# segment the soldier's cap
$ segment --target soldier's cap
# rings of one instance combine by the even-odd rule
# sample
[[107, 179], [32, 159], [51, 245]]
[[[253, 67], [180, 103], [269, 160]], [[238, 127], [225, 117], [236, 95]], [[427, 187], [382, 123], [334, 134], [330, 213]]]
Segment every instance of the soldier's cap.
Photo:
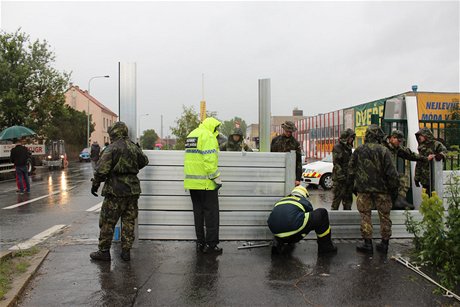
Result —
[[405, 140], [404, 135], [404, 133], [402, 131], [398, 130], [393, 130], [390, 135], [392, 137], [396, 137], [399, 141], [403, 142]]
[[285, 121], [281, 126], [284, 130], [293, 132], [296, 131], [297, 131], [297, 129], [295, 125], [292, 121]]
[[291, 195], [292, 195], [305, 198], [309, 197], [309, 193], [307, 189], [304, 187], [300, 185], [298, 186], [297, 186], [291, 191]]

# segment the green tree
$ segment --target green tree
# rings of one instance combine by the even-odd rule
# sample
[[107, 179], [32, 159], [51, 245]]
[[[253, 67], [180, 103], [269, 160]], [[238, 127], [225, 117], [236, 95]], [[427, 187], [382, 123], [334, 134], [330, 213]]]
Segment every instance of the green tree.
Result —
[[[32, 129], [40, 135], [50, 138], [55, 136], [46, 135], [56, 123], [53, 119], [65, 113], [64, 106], [65, 99], [64, 93], [70, 78], [70, 74], [60, 72], [51, 66], [55, 60], [55, 56], [47, 42], [37, 40], [31, 43], [29, 36], [19, 30], [13, 33], [0, 32], [0, 128], [16, 125], [24, 125]], [[76, 130], [74, 123], [72, 123], [74, 130]]]
[[238, 117], [234, 117], [234, 118], [228, 121], [224, 121], [220, 130], [220, 132], [228, 138], [231, 134], [233, 130], [236, 126], [236, 123], [239, 123], [239, 127], [242, 129], [244, 138], [246, 136], [246, 132], [247, 126], [246, 122], [242, 119]]
[[[175, 121], [177, 127], [170, 127], [172, 134], [176, 136], [176, 144], [174, 149], [179, 150], [185, 150], [185, 141], [188, 134], [200, 125], [199, 114], [195, 110], [193, 106], [188, 107], [183, 104], [183, 111], [182, 116]], [[213, 111], [207, 111], [206, 113], [207, 117], [212, 117], [217, 118], [217, 112]]]
[[[87, 116], [82, 112], [77, 111], [69, 106], [65, 106], [55, 111], [55, 116], [52, 117], [50, 121], [50, 125], [46, 126], [43, 131], [46, 136], [48, 136], [48, 139], [60, 139], [65, 140], [66, 143], [74, 145], [78, 148], [82, 148], [85, 147], [87, 135], [86, 129], [75, 129], [75, 127], [86, 127], [87, 123]], [[93, 124], [91, 128], [94, 129]]]
[[146, 149], [154, 149], [154, 146], [159, 138], [158, 134], [156, 133], [154, 129], [147, 129], [149, 130], [145, 130], [143, 134], [140, 138], [140, 142], [141, 148]]

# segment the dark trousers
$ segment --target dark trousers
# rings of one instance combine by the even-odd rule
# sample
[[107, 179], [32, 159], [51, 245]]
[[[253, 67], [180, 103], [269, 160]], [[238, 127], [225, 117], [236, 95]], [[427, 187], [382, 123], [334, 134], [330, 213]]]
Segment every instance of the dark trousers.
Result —
[[219, 211], [218, 190], [190, 190], [191, 199], [193, 204], [194, 219], [197, 242], [203, 244], [205, 243], [211, 246], [216, 246], [219, 242]]
[[[17, 181], [19, 186], [19, 190], [23, 192], [25, 187], [27, 192], [30, 192], [30, 186], [28, 173], [27, 168], [27, 166], [16, 166], [16, 171]], [[26, 186], [23, 185], [24, 181]]]
[[277, 237], [278, 240], [284, 243], [296, 243], [303, 239], [309, 232], [313, 230], [319, 235], [325, 232], [329, 228], [329, 224], [328, 213], [326, 209], [322, 208], [319, 208], [309, 213], [309, 218], [307, 223], [304, 229], [298, 233], [288, 237], [280, 238]]

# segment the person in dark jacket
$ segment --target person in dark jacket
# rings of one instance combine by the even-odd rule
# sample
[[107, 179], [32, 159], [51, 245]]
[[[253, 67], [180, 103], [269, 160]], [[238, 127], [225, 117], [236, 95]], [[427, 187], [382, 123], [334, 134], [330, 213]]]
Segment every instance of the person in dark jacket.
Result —
[[[30, 193], [30, 184], [27, 167], [27, 162], [30, 155], [28, 149], [22, 145], [22, 139], [16, 139], [16, 146], [11, 150], [10, 155], [10, 160], [15, 166], [17, 181], [19, 188], [18, 193], [24, 193], [24, 188], [27, 193]], [[25, 187], [24, 185], [25, 182]]]
[[123, 225], [121, 235], [121, 245], [122, 249], [121, 258], [126, 261], [130, 261], [130, 252], [134, 239], [134, 232], [135, 220], [138, 214], [138, 199], [141, 192], [140, 183], [137, 175], [140, 169], [146, 166], [149, 162], [147, 157], [138, 146], [131, 141], [128, 136], [128, 129], [125, 123], [121, 122], [116, 122], [113, 126], [109, 127], [108, 132], [112, 143], [106, 147], [94, 172], [92, 183], [91, 193], [97, 197], [97, 192], [101, 182], [105, 182], [101, 195], [105, 197], [101, 209], [99, 223], [100, 232], [99, 239], [99, 250], [90, 254], [91, 259], [96, 260], [111, 261], [110, 249], [115, 226], [120, 217]]
[[96, 169], [97, 163], [100, 157], [101, 150], [100, 146], [97, 141], [94, 141], [92, 145], [91, 146], [90, 153], [90, 157], [93, 169]]
[[364, 144], [360, 145], [354, 152], [351, 157], [348, 169], [349, 175], [349, 179], [353, 184], [353, 192], [357, 194], [357, 208], [361, 216], [361, 232], [364, 242], [360, 244], [356, 247], [358, 251], [366, 253], [373, 253], [372, 237], [373, 233], [373, 228], [371, 218], [372, 209], [377, 208], [380, 221], [380, 228], [382, 240], [376, 247], [379, 251], [386, 253], [388, 249], [392, 223], [390, 218], [390, 214], [392, 206], [392, 199], [396, 199], [398, 194], [399, 180], [399, 176], [391, 159], [391, 152], [383, 145], [385, 134], [379, 126], [372, 124], [366, 129]]
[[426, 158], [425, 160], [419, 161], [416, 164], [414, 180], [417, 187], [421, 186], [425, 189], [427, 194], [431, 196], [432, 189], [430, 177], [431, 175], [430, 166], [430, 162], [433, 158], [437, 161], [445, 160], [447, 156], [447, 150], [445, 146], [440, 142], [435, 140], [433, 134], [430, 129], [424, 127], [415, 134], [418, 142], [418, 151], [421, 156]]
[[221, 145], [220, 146], [220, 151], [245, 151], [252, 152], [252, 150], [245, 142], [244, 144], [243, 136], [243, 132], [241, 128], [235, 128], [232, 133], [229, 137], [227, 141]]
[[347, 183], [348, 171], [348, 164], [352, 153], [353, 143], [355, 136], [355, 132], [349, 128], [342, 132], [338, 143], [336, 143], [332, 151], [333, 159], [333, 169], [332, 173], [333, 185], [333, 195], [334, 195], [331, 207], [332, 210], [337, 210], [342, 202], [344, 210], [351, 210], [353, 198], [351, 185]]
[[292, 135], [293, 132], [297, 130], [295, 124], [291, 121], [287, 121], [281, 125], [284, 131], [282, 135], [277, 136], [272, 140], [271, 145], [271, 152], [289, 152], [292, 150], [296, 150], [296, 171], [295, 184], [296, 186], [300, 185], [302, 172], [302, 162], [301, 160], [302, 156], [300, 144]]
[[307, 198], [309, 194], [305, 187], [299, 185], [293, 189], [290, 195], [283, 198], [276, 203], [267, 221], [268, 226], [274, 237], [272, 249], [272, 253], [277, 254], [283, 253], [287, 249], [304, 238], [310, 231], [314, 230], [317, 234], [318, 254], [332, 253], [337, 251], [336, 246], [332, 243], [331, 236], [331, 230], [327, 210], [323, 208], [313, 209], [313, 207]]

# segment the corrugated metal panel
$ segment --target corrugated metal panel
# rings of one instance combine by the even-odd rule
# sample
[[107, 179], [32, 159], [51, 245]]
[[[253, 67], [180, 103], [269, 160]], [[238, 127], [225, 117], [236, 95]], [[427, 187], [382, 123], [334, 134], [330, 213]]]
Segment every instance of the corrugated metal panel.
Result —
[[[294, 164], [286, 162], [295, 156], [289, 153], [249, 153], [244, 156], [240, 153], [230, 152], [222, 152], [219, 162], [226, 161], [221, 169], [224, 185], [219, 191], [220, 215], [220, 240], [270, 240], [272, 235], [266, 225], [266, 221], [275, 202], [284, 196], [287, 188], [285, 183], [287, 174], [295, 170], [287, 171], [279, 165], [290, 165], [292, 169]], [[195, 235], [192, 208], [189, 192], [183, 189], [183, 152], [175, 151], [148, 151], [150, 165], [140, 174], [142, 194], [139, 200], [139, 239], [150, 239], [195, 240]], [[334, 238], [360, 238], [360, 214], [356, 211], [330, 211], [329, 216], [333, 231]], [[392, 211], [391, 216], [393, 223], [393, 237], [411, 237], [407, 233], [404, 225], [405, 219], [403, 211]], [[374, 210], [372, 218], [374, 226], [374, 236], [379, 237], [379, 223], [378, 214]], [[411, 212], [416, 219], [421, 219], [420, 212]], [[311, 233], [307, 238], [315, 238], [315, 234]], [[263, 169], [257, 166], [264, 165]]]
[[[282, 197], [284, 194], [284, 182], [227, 182], [223, 181], [223, 186], [219, 191], [219, 195], [226, 196], [250, 196], [273, 197], [277, 196]], [[147, 197], [150, 195], [160, 195], [164, 196], [169, 195], [189, 195], [188, 191], [184, 190], [183, 184], [183, 180], [178, 181], [141, 181], [142, 197]]]
[[[219, 201], [220, 211], [226, 211], [232, 210], [235, 211], [270, 211], [273, 207], [274, 203], [280, 198], [276, 197], [250, 197], [220, 196]], [[192, 203], [189, 195], [175, 196], [177, 195], [170, 195], [166, 196], [160, 196], [140, 197], [138, 204], [140, 210], [181, 210], [183, 211], [192, 210]]]

